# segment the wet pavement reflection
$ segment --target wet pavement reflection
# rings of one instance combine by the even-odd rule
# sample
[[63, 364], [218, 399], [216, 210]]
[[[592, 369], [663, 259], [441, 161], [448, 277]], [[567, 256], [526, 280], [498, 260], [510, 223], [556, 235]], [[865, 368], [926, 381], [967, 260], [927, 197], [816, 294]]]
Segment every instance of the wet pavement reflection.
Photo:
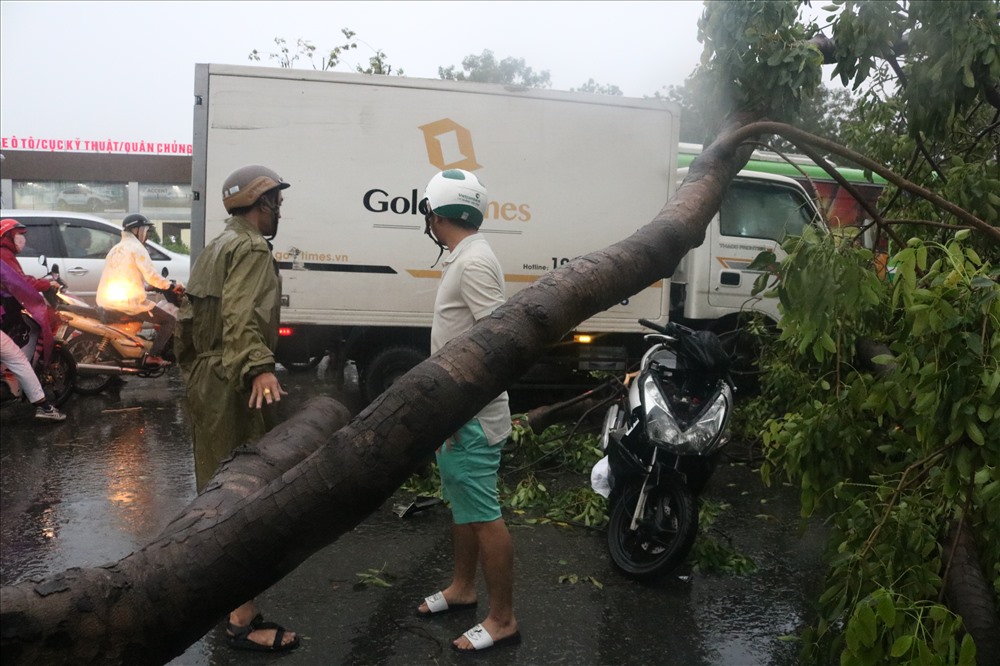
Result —
[[[623, 578], [611, 567], [602, 531], [526, 524], [513, 516], [509, 521], [516, 552], [515, 608], [525, 642], [476, 659], [487, 664], [623, 664], [782, 666], [796, 664], [796, 644], [778, 639], [804, 622], [821, 579], [821, 533], [815, 526], [800, 531], [793, 491], [786, 488], [764, 489], [747, 465], [721, 464], [706, 495], [732, 504], [719, 521], [716, 533], [757, 563], [758, 571], [748, 575], [704, 575], [686, 568], [652, 585], [642, 585]], [[66, 423], [35, 423], [29, 405], [6, 407], [0, 417], [0, 583], [6, 585], [73, 567], [89, 567], [115, 561], [149, 542], [196, 495], [188, 425], [182, 401], [183, 387], [176, 370], [159, 379], [133, 379], [99, 396], [75, 396], [65, 405]], [[413, 499], [401, 492], [353, 531], [316, 554], [257, 600], [266, 616], [301, 634], [302, 646], [292, 654], [272, 655], [231, 651], [224, 639], [224, 622], [170, 663], [175, 666], [224, 666], [232, 664], [412, 664], [468, 663], [468, 657], [451, 652], [449, 642], [481, 619], [486, 607], [428, 620], [413, 616], [421, 598], [446, 585], [450, 575], [449, 514], [440, 506], [401, 519], [392, 512], [393, 504]], [[337, 394], [322, 365], [313, 371], [278, 374], [289, 393], [282, 406], [290, 414], [315, 394]], [[361, 584], [373, 574], [388, 586]]]

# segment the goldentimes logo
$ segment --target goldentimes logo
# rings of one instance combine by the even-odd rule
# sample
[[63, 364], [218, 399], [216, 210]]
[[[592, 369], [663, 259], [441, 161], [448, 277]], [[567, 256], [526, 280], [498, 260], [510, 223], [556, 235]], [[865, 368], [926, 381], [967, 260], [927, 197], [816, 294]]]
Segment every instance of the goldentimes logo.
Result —
[[[423, 134], [429, 162], [439, 170], [456, 168], [472, 171], [482, 167], [476, 160], [471, 131], [449, 118], [445, 118], [418, 127]], [[363, 205], [366, 210], [375, 213], [389, 213], [399, 215], [419, 215], [420, 191], [415, 188], [406, 194], [392, 193], [380, 188], [372, 188], [364, 194]], [[528, 222], [532, 218], [529, 204], [498, 201], [490, 199], [485, 216], [486, 220], [512, 222]]]

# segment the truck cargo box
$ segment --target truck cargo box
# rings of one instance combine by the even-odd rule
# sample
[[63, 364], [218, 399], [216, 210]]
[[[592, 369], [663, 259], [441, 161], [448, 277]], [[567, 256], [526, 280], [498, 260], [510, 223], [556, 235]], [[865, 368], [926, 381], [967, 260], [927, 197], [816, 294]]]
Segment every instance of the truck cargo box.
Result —
[[[489, 211], [482, 228], [504, 267], [508, 297], [559, 265], [626, 237], [654, 217], [675, 189], [679, 121], [675, 107], [662, 101], [448, 81], [254, 67], [200, 64], [196, 66], [193, 174], [192, 251], [194, 256], [221, 230], [227, 216], [221, 201], [222, 180], [240, 165], [260, 163], [276, 170], [289, 184], [273, 249], [283, 278], [283, 326], [314, 328], [300, 340], [327, 348], [329, 338], [367, 340], [349, 351], [364, 378], [366, 365], [383, 347], [422, 340], [430, 326], [440, 267], [437, 248], [424, 234], [424, 221], [416, 207], [432, 174], [448, 167], [474, 171], [489, 190]], [[615, 334], [640, 334], [639, 317], [665, 323], [669, 310], [669, 282], [665, 280], [585, 322], [578, 328], [610, 343]]]

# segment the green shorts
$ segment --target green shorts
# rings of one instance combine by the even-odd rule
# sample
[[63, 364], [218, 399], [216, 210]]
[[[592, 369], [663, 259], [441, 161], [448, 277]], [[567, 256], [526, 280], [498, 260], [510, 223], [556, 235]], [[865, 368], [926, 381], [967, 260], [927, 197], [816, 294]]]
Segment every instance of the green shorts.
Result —
[[465, 425], [437, 451], [437, 461], [441, 476], [443, 497], [450, 504], [455, 524], [463, 524], [494, 521], [501, 518], [497, 489], [497, 475], [501, 457], [502, 443], [490, 446], [477, 419], [473, 419]]

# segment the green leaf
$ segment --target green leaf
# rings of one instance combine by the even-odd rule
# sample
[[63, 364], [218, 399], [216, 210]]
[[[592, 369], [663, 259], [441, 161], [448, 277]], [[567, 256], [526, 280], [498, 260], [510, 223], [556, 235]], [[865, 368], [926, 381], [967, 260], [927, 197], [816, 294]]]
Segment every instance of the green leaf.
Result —
[[966, 65], [963, 69], [963, 83], [965, 87], [970, 88], [976, 88], [975, 78], [970, 67]]
[[855, 617], [855, 620], [850, 621], [847, 626], [846, 633], [846, 641], [850, 652], [856, 652], [861, 645], [861, 631]]
[[975, 666], [976, 662], [976, 647], [973, 639], [970, 634], [966, 634], [962, 640], [958, 664], [961, 666]]
[[983, 384], [986, 397], [992, 397], [1000, 384], [1000, 368], [996, 368], [991, 374], [985, 368], [981, 380]]
[[985, 438], [982, 431], [974, 421], [967, 421], [965, 430], [970, 439], [978, 445], [981, 446], [985, 445]]
[[963, 448], [960, 448], [955, 459], [955, 466], [959, 473], [963, 477], [969, 477], [972, 473], [972, 451], [968, 448]]
[[877, 635], [876, 628], [876, 619], [875, 614], [869, 605], [863, 604], [857, 610], [855, 617], [859, 625], [859, 634], [858, 638], [862, 645], [869, 647], [873, 646]]
[[922, 640], [917, 642], [917, 646], [920, 664], [927, 664], [929, 665], [937, 663], [934, 654], [928, 646], [926, 642]]
[[752, 260], [748, 267], [748, 270], [757, 271], [771, 270], [777, 261], [775, 253], [772, 251], [762, 251]]
[[886, 627], [891, 628], [895, 625], [896, 613], [896, 609], [891, 596], [887, 592], [880, 595], [877, 604], [877, 613], [879, 618]]
[[910, 650], [913, 640], [913, 635], [904, 635], [896, 639], [892, 645], [890, 652], [890, 657], [897, 658], [904, 656]]

